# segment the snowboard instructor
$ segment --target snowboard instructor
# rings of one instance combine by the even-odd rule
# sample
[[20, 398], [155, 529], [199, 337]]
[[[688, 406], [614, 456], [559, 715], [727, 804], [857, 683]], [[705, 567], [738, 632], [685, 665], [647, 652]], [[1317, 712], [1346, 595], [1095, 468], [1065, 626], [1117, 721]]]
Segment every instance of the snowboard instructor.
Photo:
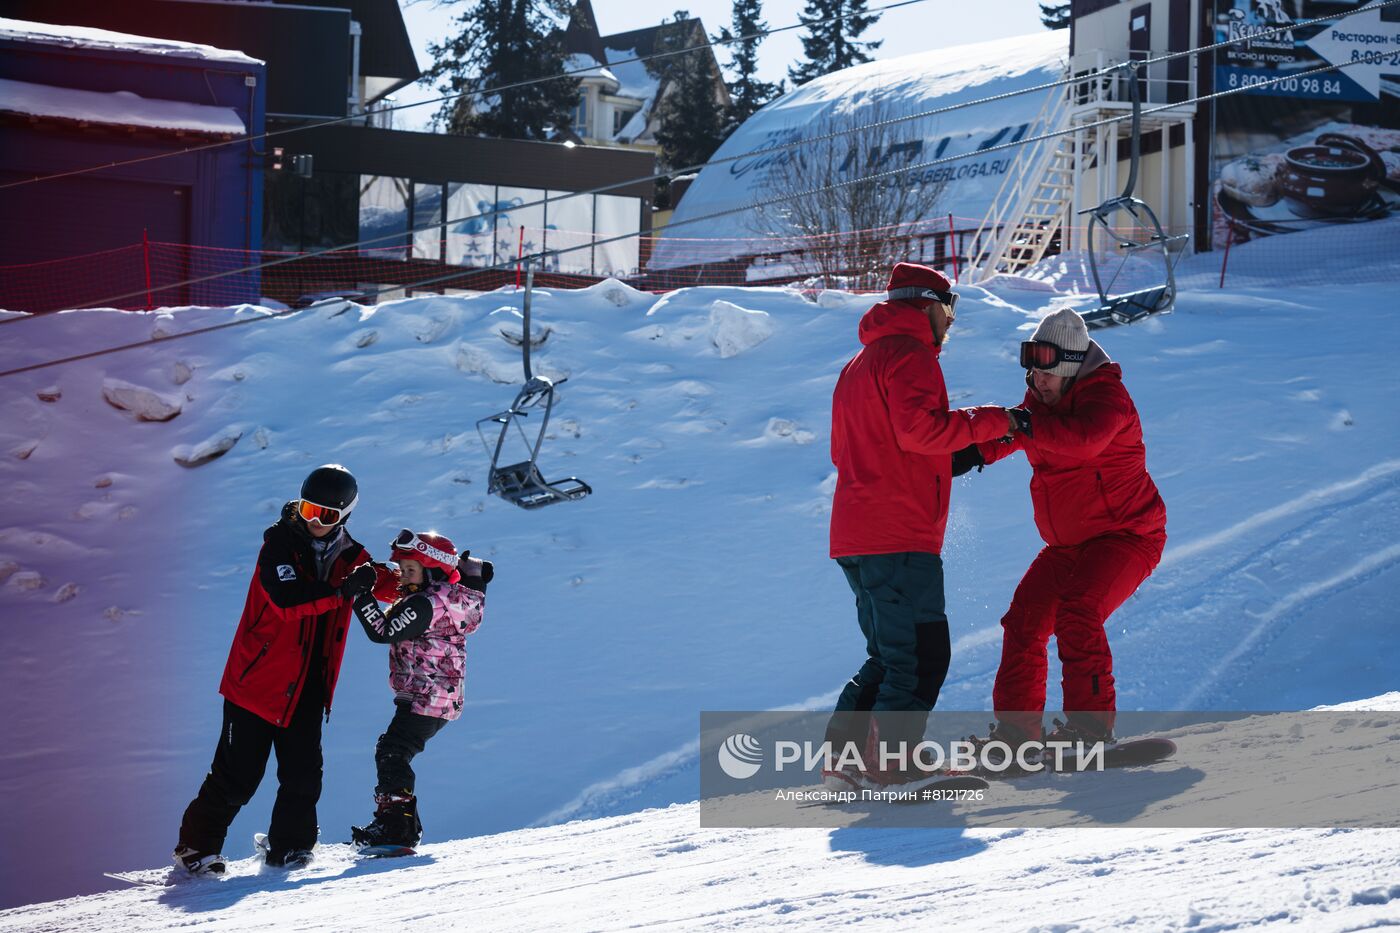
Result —
[[321, 714], [328, 720], [344, 649], [353, 599], [374, 587], [375, 575], [365, 549], [348, 534], [345, 523], [358, 501], [357, 481], [345, 467], [329, 464], [312, 471], [302, 484], [300, 498], [284, 505], [279, 521], [267, 528], [219, 689], [224, 698], [223, 721], [213, 761], [197, 795], [184, 814], [173, 859], [191, 874], [219, 874], [226, 868], [221, 851], [229, 825], [258, 789], [271, 751], [276, 751], [278, 790], [266, 839], [266, 864], [289, 867], [308, 863], [318, 835], [316, 807], [322, 789]]
[[[900, 261], [891, 272], [887, 299], [869, 309], [858, 324], [862, 350], [843, 368], [833, 393], [831, 455], [838, 474], [830, 525], [830, 550], [855, 596], [857, 618], [868, 658], [841, 692], [825, 735], [837, 765], [848, 743], [853, 743], [869, 777], [884, 784], [903, 780], [899, 771], [884, 772], [870, 757], [877, 741], [893, 751], [902, 740], [910, 747], [922, 740], [927, 711], [932, 709], [949, 667], [951, 648], [945, 608], [941, 549], [948, 515], [952, 453], [973, 443], [993, 441], [1009, 434], [1019, 423], [1004, 407], [988, 406], [951, 411], [938, 357], [954, 321], [956, 298], [948, 279], [930, 267]], [[825, 778], [835, 787], [857, 783], [859, 775], [828, 769]], [[887, 711], [906, 715], [880, 718]]]
[[1014, 751], [1020, 743], [1041, 740], [1046, 693], [1048, 638], [1054, 634], [1062, 667], [1063, 706], [1068, 722], [1059, 722], [1047, 740], [1072, 742], [1111, 739], [1117, 700], [1105, 621], [1157, 567], [1166, 541], [1166, 507], [1148, 471], [1140, 417], [1122, 381], [1122, 370], [1089, 335], [1082, 317], [1066, 307], [1042, 319], [1031, 340], [1021, 344], [1020, 361], [1026, 372], [1027, 391], [1021, 408], [1012, 410], [1021, 421], [1020, 430], [1004, 442], [978, 443], [954, 456], [954, 474], [997, 461], [1023, 449], [1033, 470], [1030, 488], [1036, 524], [1045, 544], [1024, 575], [1003, 618], [1003, 649], [992, 696], [996, 721], [987, 740], [1005, 741]]

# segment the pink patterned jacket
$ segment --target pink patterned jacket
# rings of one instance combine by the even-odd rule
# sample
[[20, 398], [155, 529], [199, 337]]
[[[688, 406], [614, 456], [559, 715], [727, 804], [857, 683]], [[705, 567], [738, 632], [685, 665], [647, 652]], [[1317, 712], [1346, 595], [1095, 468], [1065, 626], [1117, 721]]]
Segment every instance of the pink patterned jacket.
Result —
[[[465, 674], [465, 636], [476, 631], [483, 619], [484, 591], [460, 583], [436, 582], [400, 599], [386, 611], [380, 611], [373, 595], [366, 595], [355, 603], [355, 612], [372, 641], [389, 644], [390, 687], [395, 691], [395, 703], [408, 703], [412, 713], [453, 721], [461, 715]], [[383, 588], [375, 588], [382, 598]]]

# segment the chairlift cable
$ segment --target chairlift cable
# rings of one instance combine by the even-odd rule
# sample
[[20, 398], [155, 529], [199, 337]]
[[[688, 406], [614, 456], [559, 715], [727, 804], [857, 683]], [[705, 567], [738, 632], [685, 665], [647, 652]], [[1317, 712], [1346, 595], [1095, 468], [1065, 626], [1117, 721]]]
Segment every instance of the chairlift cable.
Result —
[[[434, 98], [283, 129], [188, 147], [183, 149], [44, 175], [0, 184], [0, 190], [14, 187], [205, 151], [226, 146], [239, 145], [368, 118], [373, 115], [386, 114], [467, 97], [485, 97], [542, 83], [565, 79], [617, 65], [648, 62], [687, 54], [691, 52], [763, 38], [774, 34], [857, 16], [855, 12], [843, 12], [826, 18], [793, 24], [720, 40], [713, 40], [680, 49], [629, 58], [568, 70], [552, 75], [533, 78], [485, 89], [459, 92]], [[866, 11], [858, 15], [876, 14], [902, 7], [923, 3], [928, 0], [899, 0], [884, 6]]]
[[[0, 378], [16, 375], [127, 350], [239, 326], [275, 319], [323, 306], [319, 304], [301, 309], [290, 309], [197, 329], [0, 371]], [[895, 176], [965, 159], [967, 155], [945, 157], [859, 177], [670, 223], [667, 229], [721, 218], [777, 203], [841, 188], [851, 185]], [[1184, 106], [1265, 89], [1281, 82], [1336, 71], [1367, 62], [1359, 60], [1322, 66], [1196, 97], [1184, 101], [1142, 110], [1144, 116]], [[1080, 125], [1069, 129], [1049, 132], [987, 147], [978, 154], [1002, 151], [1132, 119], [1130, 115], [1119, 115]], [[360, 297], [373, 298], [388, 292], [421, 288], [460, 277], [466, 273], [459, 270], [408, 283], [401, 283], [362, 293]], [[583, 245], [545, 251], [522, 258], [534, 261], [639, 237], [639, 231], [596, 240]], [[469, 271], [475, 273], [505, 270], [516, 266], [518, 259]], [[44, 315], [32, 315], [12, 320], [33, 319]]]
[[[491, 210], [412, 227], [396, 232], [320, 249], [163, 285], [150, 291], [159, 292], [250, 273], [371, 245], [403, 240], [413, 234], [467, 221], [486, 218], [578, 197], [585, 197], [691, 173], [709, 167], [760, 157], [841, 137], [1008, 99], [1027, 94], [1085, 82], [1116, 73], [1123, 66], [1115, 64], [1103, 69], [1033, 86], [810, 137], [802, 138], [773, 146], [596, 187], [555, 198], [546, 197], [500, 210], [498, 206]], [[1400, 0], [1378, 0], [1378, 2], [1346, 12], [1262, 31], [1256, 34], [1140, 61], [1137, 66], [1145, 66], [1203, 53], [1242, 42], [1253, 41], [1278, 31], [1324, 22], [1332, 22], [1362, 13], [1400, 4]], [[1147, 114], [1209, 100], [1248, 89], [1238, 88], [1176, 102], [1165, 107], [1143, 111]], [[94, 301], [94, 307], [110, 306], [125, 300], [148, 296], [148, 290], [143, 289]], [[1362, 61], [1325, 66], [1322, 71], [1339, 70]], [[1286, 76], [1296, 79], [1318, 73], [1318, 68]], [[1283, 79], [1275, 77], [1249, 87], [1268, 87]], [[1053, 138], [1043, 135], [1018, 141], [1022, 143]], [[978, 152], [996, 151], [1006, 145], [989, 147]], [[0, 322], [0, 326], [26, 319], [18, 318]], [[1104, 124], [1098, 123], [1080, 125], [1080, 130]], [[968, 158], [969, 153], [955, 158]], [[668, 227], [680, 225], [673, 221]]]

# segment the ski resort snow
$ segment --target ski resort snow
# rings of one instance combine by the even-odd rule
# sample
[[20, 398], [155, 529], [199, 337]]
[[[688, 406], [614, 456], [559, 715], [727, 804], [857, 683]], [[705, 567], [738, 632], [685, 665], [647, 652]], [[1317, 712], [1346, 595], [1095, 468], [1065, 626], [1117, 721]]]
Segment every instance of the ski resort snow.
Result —
[[[864, 654], [845, 581], [827, 556], [830, 393], [873, 296], [804, 288], [694, 288], [653, 296], [612, 280], [584, 289], [534, 292], [535, 370], [566, 381], [540, 457], [546, 476], [578, 475], [595, 490], [587, 499], [527, 512], [486, 494], [486, 455], [474, 423], [506, 407], [521, 383], [519, 291], [399, 300], [365, 308], [338, 301], [280, 316], [260, 307], [71, 312], [0, 322], [0, 371], [137, 342], [136, 348], [0, 378], [0, 672], [5, 710], [0, 732], [2, 930], [298, 929], [807, 928], [1058, 930], [1358, 930], [1400, 925], [1400, 837], [1394, 829], [1018, 829], [1014, 785], [1003, 785], [1005, 825], [903, 830], [860, 819], [838, 829], [701, 829], [697, 803], [697, 720], [700, 710], [827, 709]], [[1400, 427], [1390, 349], [1400, 337], [1395, 266], [1375, 263], [1362, 244], [1394, 243], [1393, 221], [1359, 234], [1338, 227], [1240, 246], [1223, 290], [1215, 254], [1186, 261], [1176, 312], [1095, 334], [1122, 371], [1144, 422], [1149, 468], [1167, 504], [1169, 542], [1160, 568], [1111, 621], [1120, 709], [1397, 711], [1395, 599], [1400, 582]], [[318, 860], [291, 874], [262, 867], [252, 855], [252, 833], [265, 830], [276, 782], [269, 778], [232, 826], [228, 878], [158, 887], [111, 882], [102, 872], [139, 871], [164, 880], [181, 813], [206, 771], [219, 724], [217, 685], [263, 531], [314, 465], [343, 462], [360, 478], [361, 501], [348, 527], [380, 559], [400, 527], [434, 527], [496, 566], [482, 628], [468, 639], [466, 709], [415, 762], [426, 838], [416, 858], [359, 862], [345, 842], [372, 808], [375, 740], [392, 712], [384, 649], [353, 630], [325, 739]], [[1000, 649], [999, 617], [1040, 542], [1031, 518], [1026, 461], [1017, 457], [956, 480], [944, 553], [954, 658], [938, 709], [987, 709]], [[1069, 256], [963, 294], [943, 364], [953, 406], [1018, 403], [1025, 389], [1015, 347], [1050, 309], [1093, 301], [1071, 293], [1081, 272]], [[1283, 259], [1305, 243], [1340, 261], [1328, 286], [1290, 287]], [[1213, 777], [1232, 793], [1277, 776], [1228, 772]], [[1189, 735], [1162, 779], [1198, 767]], [[1107, 793], [1125, 771], [1083, 776]]]

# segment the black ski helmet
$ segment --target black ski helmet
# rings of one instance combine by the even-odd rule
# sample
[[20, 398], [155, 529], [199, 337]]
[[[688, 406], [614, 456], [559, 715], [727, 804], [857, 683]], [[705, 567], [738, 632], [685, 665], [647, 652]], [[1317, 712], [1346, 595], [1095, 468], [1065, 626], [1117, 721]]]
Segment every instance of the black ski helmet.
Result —
[[358, 487], [355, 478], [344, 466], [337, 464], [326, 464], [315, 469], [306, 478], [301, 487], [300, 498], [304, 501], [341, 511], [340, 522], [344, 521], [358, 502]]

